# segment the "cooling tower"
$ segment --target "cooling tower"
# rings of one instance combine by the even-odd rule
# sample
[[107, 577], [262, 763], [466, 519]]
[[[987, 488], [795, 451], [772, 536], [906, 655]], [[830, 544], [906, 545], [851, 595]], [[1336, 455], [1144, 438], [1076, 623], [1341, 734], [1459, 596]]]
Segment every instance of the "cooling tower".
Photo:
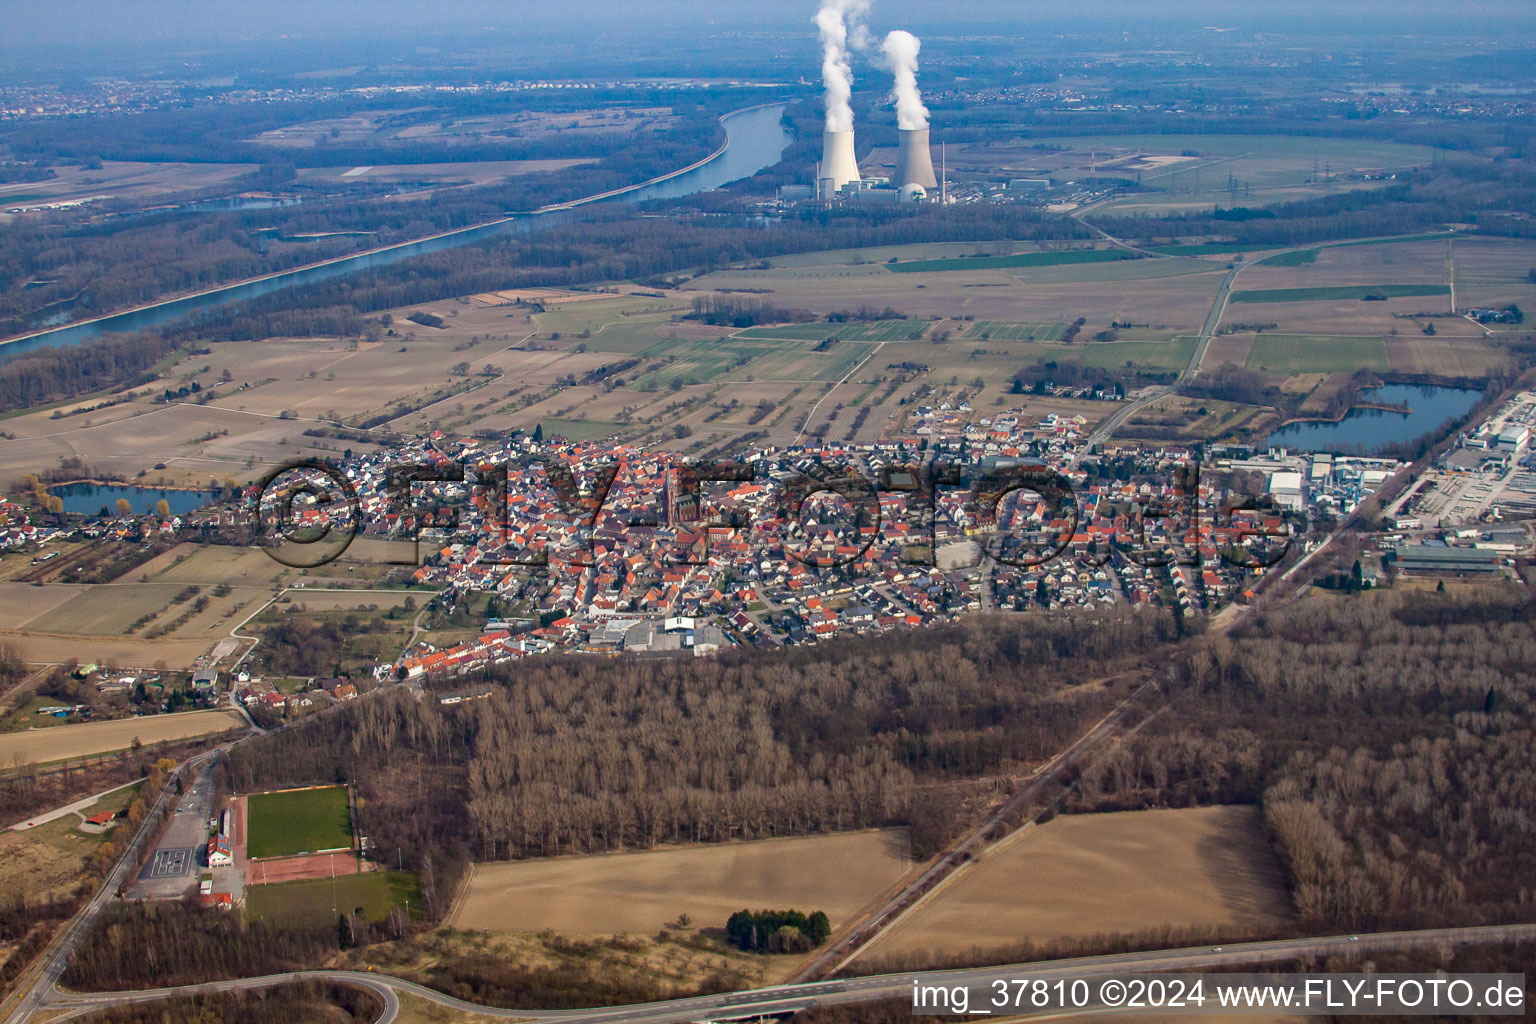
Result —
[[915, 184], [927, 189], [936, 187], [938, 183], [931, 162], [929, 128], [898, 130], [899, 147], [893, 184], [899, 187]]
[[859, 181], [861, 177], [856, 161], [854, 146], [854, 134], [852, 130], [824, 132], [824, 143], [823, 156], [819, 172], [821, 182], [831, 181], [831, 191], [838, 191], [851, 183]]

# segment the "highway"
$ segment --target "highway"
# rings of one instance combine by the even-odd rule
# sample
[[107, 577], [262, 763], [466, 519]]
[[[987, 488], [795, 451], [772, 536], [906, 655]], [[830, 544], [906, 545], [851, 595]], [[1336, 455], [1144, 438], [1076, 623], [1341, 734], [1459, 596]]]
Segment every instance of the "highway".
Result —
[[356, 985], [376, 994], [385, 1004], [376, 1024], [393, 1024], [399, 1012], [399, 993], [407, 993], [451, 1009], [503, 1020], [546, 1020], [574, 1024], [670, 1024], [729, 1020], [797, 1011], [815, 1005], [832, 1005], [888, 998], [911, 998], [913, 985], [986, 985], [993, 979], [1053, 980], [1141, 972], [1219, 969], [1329, 955], [1430, 948], [1514, 940], [1536, 940], [1536, 924], [1527, 924], [1303, 938], [1139, 952], [945, 971], [879, 975], [614, 1007], [554, 1011], [495, 1009], [460, 1000], [412, 982], [372, 972], [340, 971], [298, 972], [172, 988], [104, 993], [64, 993], [51, 987], [38, 1008], [63, 1011], [54, 1021], [68, 1020], [110, 1006], [182, 996], [258, 989], [304, 980]]

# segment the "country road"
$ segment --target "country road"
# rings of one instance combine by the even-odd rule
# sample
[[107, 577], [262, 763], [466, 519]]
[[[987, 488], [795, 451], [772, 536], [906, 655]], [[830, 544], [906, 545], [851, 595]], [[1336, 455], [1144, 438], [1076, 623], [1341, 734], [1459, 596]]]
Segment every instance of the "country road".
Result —
[[1099, 424], [1088, 438], [1086, 443], [1077, 450], [1079, 455], [1108, 440], [1115, 430], [1137, 412], [1154, 402], [1177, 391], [1191, 381], [1199, 370], [1206, 351], [1219, 326], [1229, 300], [1235, 279], [1250, 263], [1235, 263], [1224, 277], [1216, 297], [1199, 334], [1195, 348], [1187, 365], [1172, 384], [1151, 389], [1135, 400], [1122, 406]]
[[393, 1024], [399, 1012], [399, 993], [407, 993], [451, 1009], [503, 1020], [546, 1020], [574, 1024], [672, 1024], [735, 1019], [886, 998], [910, 998], [914, 985], [985, 985], [994, 979], [1056, 980], [1141, 972], [1214, 969], [1332, 955], [1536, 939], [1536, 924], [1526, 924], [1303, 938], [1139, 952], [945, 971], [877, 975], [616, 1007], [550, 1011], [496, 1009], [460, 1000], [419, 984], [372, 972], [342, 971], [299, 972], [162, 989], [100, 993], [66, 993], [51, 989], [38, 1008], [65, 1011], [52, 1021], [71, 1019], [110, 1006], [182, 996], [269, 988], [284, 983], [309, 980], [356, 985], [378, 995], [385, 1006], [376, 1024]]

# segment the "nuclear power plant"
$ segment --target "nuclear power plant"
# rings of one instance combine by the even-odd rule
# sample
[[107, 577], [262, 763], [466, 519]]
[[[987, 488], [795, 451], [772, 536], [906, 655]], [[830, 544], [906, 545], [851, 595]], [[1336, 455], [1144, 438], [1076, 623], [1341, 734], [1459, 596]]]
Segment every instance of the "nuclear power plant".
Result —
[[899, 146], [893, 183], [899, 188], [910, 185], [916, 185], [928, 190], [938, 186], [932, 163], [930, 145], [930, 129], [924, 128], [898, 130]]
[[822, 159], [818, 169], [817, 191], [819, 198], [830, 198], [851, 184], [858, 183], [861, 179], [855, 154], [853, 130], [840, 131], [825, 131]]

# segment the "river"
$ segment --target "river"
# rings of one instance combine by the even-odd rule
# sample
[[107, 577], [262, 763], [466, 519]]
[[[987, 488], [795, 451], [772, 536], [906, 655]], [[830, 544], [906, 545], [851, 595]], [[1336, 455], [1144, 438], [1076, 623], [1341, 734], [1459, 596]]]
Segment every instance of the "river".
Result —
[[[282, 273], [75, 324], [0, 343], [0, 359], [40, 347], [77, 344], [108, 332], [143, 330], [235, 302], [247, 301], [290, 287], [304, 285], [371, 268], [391, 265], [401, 260], [510, 233], [532, 231], [571, 219], [578, 214], [568, 209], [514, 216], [491, 224], [454, 231], [416, 242], [411, 242]], [[792, 138], [780, 121], [785, 104], [775, 103], [741, 110], [721, 118], [729, 142], [724, 151], [692, 170], [602, 201], [636, 203], [654, 199], [674, 198], [717, 188], [777, 163]]]

